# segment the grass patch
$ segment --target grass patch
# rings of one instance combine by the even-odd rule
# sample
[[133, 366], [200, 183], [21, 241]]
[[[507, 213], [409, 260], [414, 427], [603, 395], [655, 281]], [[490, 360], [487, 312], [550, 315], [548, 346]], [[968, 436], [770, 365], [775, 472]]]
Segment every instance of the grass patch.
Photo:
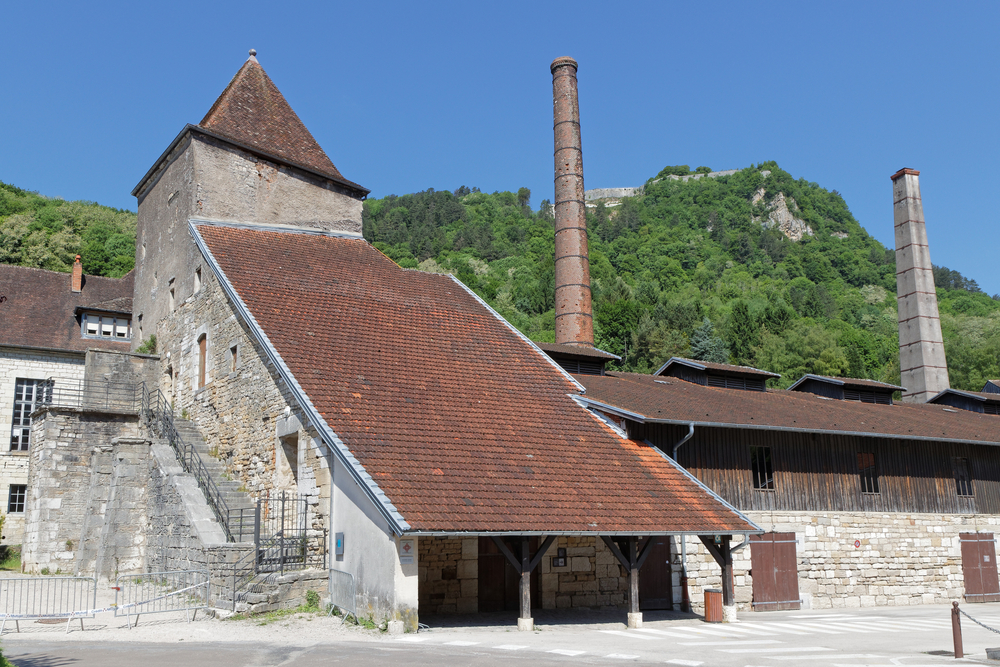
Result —
[[[21, 572], [21, 553], [20, 546], [4, 546], [0, 548], [0, 570], [7, 571], [12, 571]], [[2, 663], [0, 663], [0, 667], [2, 667]]]
[[251, 620], [255, 621], [257, 625], [262, 626], [284, 619], [301, 614], [314, 615], [321, 613], [320, 604], [320, 595], [315, 591], [308, 591], [306, 594], [306, 600], [304, 604], [294, 608], [282, 609], [265, 612], [260, 614], [240, 613], [229, 616], [224, 620]]

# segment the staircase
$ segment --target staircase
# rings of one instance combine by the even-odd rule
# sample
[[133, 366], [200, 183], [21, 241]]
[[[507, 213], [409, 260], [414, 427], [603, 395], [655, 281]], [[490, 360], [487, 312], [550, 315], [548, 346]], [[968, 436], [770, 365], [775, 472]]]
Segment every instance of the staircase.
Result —
[[254, 536], [256, 504], [250, 499], [240, 482], [230, 479], [223, 463], [213, 455], [212, 450], [202, 437], [196, 424], [191, 421], [175, 417], [173, 423], [178, 435], [184, 443], [192, 447], [200, 460], [201, 464], [216, 487], [226, 506], [219, 508], [224, 516], [228, 514], [228, 529], [235, 542], [254, 542]]

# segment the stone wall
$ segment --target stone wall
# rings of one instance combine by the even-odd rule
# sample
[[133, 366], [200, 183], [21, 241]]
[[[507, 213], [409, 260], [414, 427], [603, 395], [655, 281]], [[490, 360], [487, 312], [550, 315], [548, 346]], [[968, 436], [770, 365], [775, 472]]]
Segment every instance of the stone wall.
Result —
[[[543, 609], [570, 608], [609, 609], [625, 608], [627, 589], [627, 575], [602, 540], [594, 537], [562, 537], [555, 540], [538, 565]], [[478, 611], [478, 538], [422, 538], [419, 545], [419, 610], [425, 614], [448, 613], [474, 613]], [[552, 559], [560, 548], [566, 548], [567, 564], [563, 567], [552, 567]]]
[[[885, 513], [860, 513], [750, 512], [748, 516], [768, 531], [796, 533], [799, 578], [799, 590], [803, 608], [831, 608], [942, 603], [963, 598], [964, 582], [959, 532], [1000, 532], [1000, 516]], [[692, 606], [703, 610], [703, 589], [720, 587], [719, 568], [699, 543], [689, 537], [687, 567]], [[735, 592], [739, 609], [751, 609], [752, 579], [749, 547], [734, 555]]]
[[134, 439], [141, 437], [136, 415], [84, 413], [78, 409], [47, 407], [36, 411], [32, 427], [22, 564], [25, 572], [37, 573], [46, 568], [51, 572], [61, 571], [67, 573], [74, 571], [78, 549], [85, 534], [90, 540], [94, 530], [88, 522], [91, 515], [102, 503], [92, 504], [91, 496], [105, 494], [110, 501], [110, 482], [112, 475], [105, 465], [96, 465], [95, 456], [103, 460], [106, 455], [113, 460], [114, 442], [117, 438]]
[[6, 515], [1, 544], [19, 544], [23, 541], [25, 513], [11, 513], [7, 511], [11, 484], [24, 485], [28, 483], [28, 451], [10, 451], [9, 445], [11, 434], [15, 383], [18, 378], [43, 380], [51, 377], [82, 380], [84, 376], [84, 353], [66, 353], [5, 347], [0, 347], [0, 439], [0, 510]]

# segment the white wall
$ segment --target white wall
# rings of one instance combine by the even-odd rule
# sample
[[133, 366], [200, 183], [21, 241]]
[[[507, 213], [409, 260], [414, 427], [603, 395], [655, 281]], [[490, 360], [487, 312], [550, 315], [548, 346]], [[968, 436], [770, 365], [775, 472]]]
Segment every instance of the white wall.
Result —
[[2, 544], [20, 544], [23, 538], [24, 526], [24, 513], [7, 514], [9, 489], [11, 484], [26, 484], [28, 480], [28, 452], [11, 452], [10, 447], [15, 383], [18, 378], [34, 379], [65, 378], [82, 381], [84, 374], [85, 353], [62, 353], [6, 347], [0, 347], [0, 509], [6, 516], [3, 529]]

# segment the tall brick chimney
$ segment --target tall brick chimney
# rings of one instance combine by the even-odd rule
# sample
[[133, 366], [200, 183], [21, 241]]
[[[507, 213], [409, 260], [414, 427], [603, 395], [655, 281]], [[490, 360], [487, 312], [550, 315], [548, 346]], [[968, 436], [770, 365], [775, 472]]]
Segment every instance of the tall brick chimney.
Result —
[[594, 341], [584, 191], [582, 152], [577, 85], [577, 62], [568, 56], [555, 59], [550, 67], [553, 79], [555, 195], [555, 343], [593, 347]]
[[79, 254], [75, 256], [75, 261], [72, 267], [72, 277], [71, 288], [73, 292], [82, 292], [82, 279], [83, 275], [82, 270], [81, 256]]
[[949, 381], [934, 281], [919, 187], [919, 171], [905, 168], [892, 175], [893, 187], [899, 341], [901, 383], [906, 389], [902, 397], [903, 402], [922, 403], [949, 387]]

